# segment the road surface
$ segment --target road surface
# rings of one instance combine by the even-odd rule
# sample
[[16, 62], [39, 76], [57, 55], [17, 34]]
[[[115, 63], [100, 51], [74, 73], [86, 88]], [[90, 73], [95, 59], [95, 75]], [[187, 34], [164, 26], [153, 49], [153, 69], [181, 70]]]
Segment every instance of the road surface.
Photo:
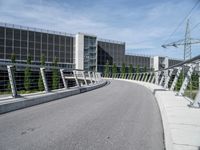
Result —
[[161, 118], [158, 107], [153, 95], [146, 88], [133, 83], [111, 80], [111, 83], [99, 89], [93, 91], [47, 103], [0, 115], [0, 150], [164, 150], [163, 133]]

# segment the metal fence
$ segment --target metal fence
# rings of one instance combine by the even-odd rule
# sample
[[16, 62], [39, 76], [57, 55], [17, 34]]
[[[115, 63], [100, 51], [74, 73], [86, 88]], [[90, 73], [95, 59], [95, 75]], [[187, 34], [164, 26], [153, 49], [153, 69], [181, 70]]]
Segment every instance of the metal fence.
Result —
[[11, 63], [0, 62], [0, 98], [9, 97], [9, 96], [16, 97], [20, 96], [20, 95], [36, 93], [41, 93], [39, 92], [46, 93], [62, 89], [66, 89], [76, 87], [86, 86], [96, 84], [102, 81], [100, 73], [96, 72], [87, 72], [83, 70], [72, 70], [58, 67], [48, 66], [43, 66], [27, 64]]
[[122, 73], [108, 74], [104, 74], [103, 77], [112, 78], [126, 79], [131, 80], [135, 80], [144, 82], [148, 82], [154, 84], [159, 85], [165, 88], [165, 89], [177, 92], [177, 96], [184, 96], [188, 98], [191, 102], [191, 106], [200, 108], [200, 55], [197, 56], [191, 59], [177, 64], [168, 68], [163, 69], [149, 72], [135, 73]]

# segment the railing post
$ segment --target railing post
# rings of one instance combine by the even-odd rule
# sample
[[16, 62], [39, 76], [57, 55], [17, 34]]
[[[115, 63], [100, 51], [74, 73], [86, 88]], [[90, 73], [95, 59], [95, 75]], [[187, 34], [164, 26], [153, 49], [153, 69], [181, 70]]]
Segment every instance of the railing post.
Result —
[[147, 81], [148, 82], [150, 82], [153, 75], [153, 73], [150, 73], [149, 77]]
[[144, 79], [144, 82], [148, 82], [147, 81], [149, 74], [150, 73], [146, 73], [146, 75]]
[[80, 87], [80, 84], [79, 84], [77, 75], [75, 69], [73, 72], [75, 80], [77, 86]]
[[16, 98], [18, 94], [17, 95], [17, 90], [16, 85], [14, 73], [14, 66], [7, 66], [8, 74], [10, 85], [11, 87], [12, 97]]
[[82, 71], [82, 75], [86, 86], [87, 84], [88, 86], [87, 81], [85, 75], [85, 73], [86, 72]]
[[179, 77], [182, 70], [182, 67], [178, 67], [177, 70], [177, 72], [175, 76], [171, 86], [170, 89], [171, 90], [173, 91], [175, 87]]
[[40, 72], [42, 77], [44, 88], [46, 93], [49, 92], [48, 84], [47, 81], [45, 73], [45, 68], [40, 68]]
[[200, 105], [200, 89], [199, 89], [194, 101], [195, 102], [191, 105], [194, 107], [198, 107], [199, 109]]
[[63, 83], [65, 89], [69, 88], [68, 87], [67, 82], [64, 75], [64, 69], [60, 69], [60, 72]]
[[92, 72], [93, 76], [94, 82], [97, 83], [95, 75], [95, 72]]
[[91, 78], [91, 73], [92, 72], [88, 71], [88, 75], [90, 80], [90, 83], [93, 84], [92, 77]]
[[160, 71], [156, 72], [155, 73], [155, 84], [157, 84], [158, 86], [159, 83]]
[[153, 73], [153, 77], [152, 78], [151, 83], [155, 83], [156, 85], [156, 78], [154, 74]]
[[133, 78], [134, 81], [136, 77], [136, 73], [134, 73]]
[[145, 74], [144, 72], [141, 80], [144, 81], [146, 73]]
[[193, 74], [194, 69], [197, 65], [196, 64], [192, 64], [190, 67], [184, 80], [180, 90], [179, 89], [178, 95], [181, 96], [184, 94], [188, 84], [191, 78], [192, 72]]
[[165, 78], [164, 72], [162, 73], [161, 71], [160, 76], [161, 74], [161, 79], [159, 83], [159, 84], [161, 87]]
[[169, 69], [169, 76], [167, 73], [167, 76], [165, 80], [164, 88], [167, 89], [168, 88], [168, 84], [169, 82], [174, 69]]

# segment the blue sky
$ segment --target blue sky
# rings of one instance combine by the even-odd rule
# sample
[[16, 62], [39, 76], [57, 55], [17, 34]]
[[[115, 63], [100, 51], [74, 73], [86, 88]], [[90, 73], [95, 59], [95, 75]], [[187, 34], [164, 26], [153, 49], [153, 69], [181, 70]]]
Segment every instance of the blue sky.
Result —
[[[0, 0], [0, 18], [1, 22], [16, 24], [27, 26], [71, 33], [84, 32], [97, 35], [98, 37], [103, 38], [126, 42], [126, 49], [131, 53], [149, 55], [156, 55], [167, 56], [177, 58], [183, 58], [183, 47], [177, 48], [171, 48], [165, 49], [161, 48], [161, 45], [166, 42], [170, 35], [187, 14], [197, 1], [198, 0], [97, 0], [24, 0]], [[191, 22], [190, 26], [191, 28], [200, 22], [200, 5], [198, 5], [191, 14], [190, 18]], [[184, 38], [185, 22], [177, 31], [167, 42], [175, 41]], [[191, 33], [192, 37], [200, 39], [200, 24]], [[193, 46], [192, 53], [193, 56], [200, 54], [200, 44]]]

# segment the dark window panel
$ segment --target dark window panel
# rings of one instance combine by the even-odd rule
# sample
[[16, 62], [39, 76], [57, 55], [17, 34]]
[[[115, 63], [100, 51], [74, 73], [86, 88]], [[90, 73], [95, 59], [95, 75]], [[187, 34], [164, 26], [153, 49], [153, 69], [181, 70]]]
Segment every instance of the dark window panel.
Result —
[[12, 51], [12, 47], [6, 47], [6, 59], [10, 59], [11, 57]]
[[55, 45], [59, 45], [59, 36], [57, 34], [55, 37]]
[[39, 43], [35, 43], [35, 48], [37, 49], [41, 49], [41, 44]]
[[2, 46], [0, 46], [0, 59], [4, 59], [4, 47]]
[[9, 28], [7, 28], [6, 31], [6, 38], [8, 39], [12, 39], [13, 37], [13, 30]]
[[59, 52], [59, 46], [55, 46], [55, 52]]
[[49, 44], [53, 44], [53, 35], [49, 34], [48, 37], [48, 42]]
[[27, 42], [25, 41], [21, 41], [21, 47], [27, 48], [25, 47], [27, 47]]
[[44, 33], [42, 35], [42, 43], [47, 43], [47, 35], [48, 34]]
[[28, 54], [26, 55], [31, 56], [32, 60], [34, 59], [34, 49], [29, 49]]
[[42, 50], [47, 50], [47, 44], [42, 43]]
[[14, 47], [20, 47], [20, 41], [18, 40], [14, 40]]
[[16, 60], [20, 60], [20, 48], [14, 48], [14, 52], [16, 59]]
[[29, 32], [29, 41], [35, 41], [34, 38], [34, 32], [30, 31]]
[[65, 37], [63, 36], [61, 36], [60, 40], [60, 44], [63, 45], [65, 44]]
[[26, 62], [27, 58], [27, 49], [25, 48], [21, 48], [21, 60], [25, 60]]
[[5, 28], [4, 27], [0, 27], [0, 38], [5, 38]]
[[26, 41], [27, 39], [27, 31], [21, 30], [21, 40], [22, 40]]
[[70, 40], [71, 38], [70, 37], [66, 37], [66, 46], [70, 46]]
[[3, 46], [4, 46], [4, 42], [5, 40], [4, 39], [0, 39], [0, 45]]
[[53, 45], [48, 45], [48, 50], [53, 51]]
[[41, 42], [41, 33], [36, 32], [35, 34], [35, 38], [36, 42]]
[[29, 42], [29, 48], [35, 49], [34, 48], [34, 42]]
[[7, 39], [6, 42], [6, 46], [11, 47], [12, 47], [12, 40]]
[[48, 60], [49, 62], [53, 62], [53, 51], [48, 51]]
[[14, 29], [14, 39], [19, 40], [20, 40], [20, 30], [18, 29]]

